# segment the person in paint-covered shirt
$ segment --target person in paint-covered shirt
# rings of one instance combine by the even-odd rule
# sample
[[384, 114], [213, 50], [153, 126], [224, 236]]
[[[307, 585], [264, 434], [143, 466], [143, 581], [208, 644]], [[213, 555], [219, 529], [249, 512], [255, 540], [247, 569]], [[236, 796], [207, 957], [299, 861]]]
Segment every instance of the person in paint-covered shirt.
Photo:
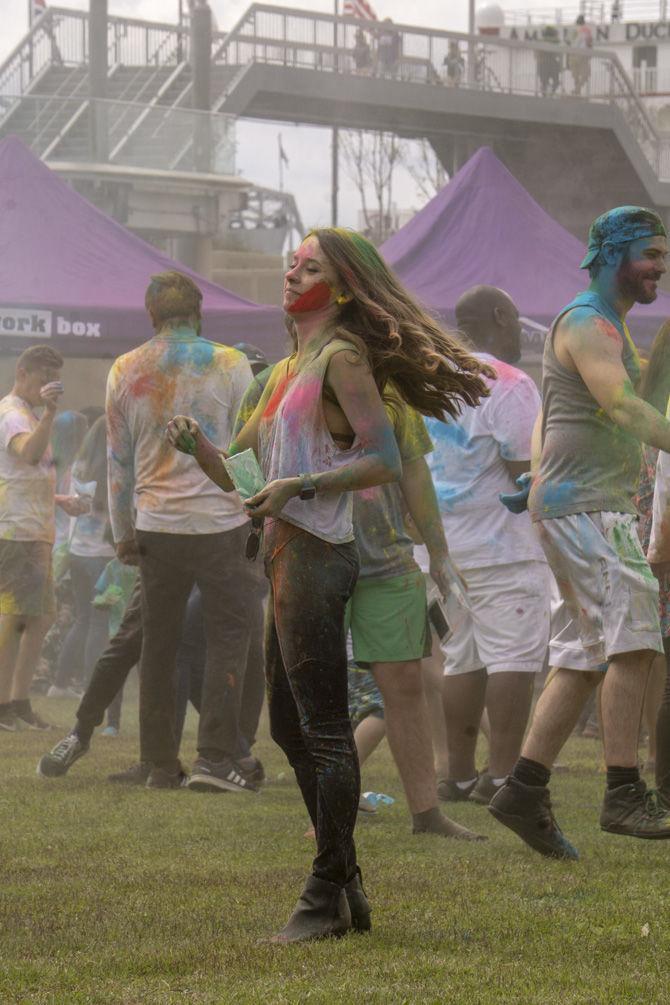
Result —
[[[456, 420], [445, 423], [429, 418], [427, 425], [436, 447], [429, 460], [450, 551], [467, 582], [470, 611], [444, 646], [445, 662], [443, 693], [447, 732], [449, 775], [440, 791], [446, 801], [472, 800], [486, 804], [511, 770], [518, 757], [529, 714], [535, 674], [543, 668], [549, 636], [549, 578], [545, 558], [526, 512], [516, 517], [500, 502], [499, 494], [514, 491], [516, 478], [530, 468], [531, 434], [542, 404], [531, 377], [510, 364], [519, 360], [521, 327], [517, 307], [505, 292], [489, 286], [477, 286], [465, 292], [456, 304], [456, 325], [477, 347], [477, 357], [495, 369], [496, 379], [489, 382], [490, 394], [477, 408], [465, 408]], [[488, 710], [490, 728], [488, 769], [479, 778], [474, 765], [478, 726], [484, 707]]]
[[24, 351], [17, 359], [14, 384], [10, 393], [0, 400], [0, 730], [13, 731], [19, 726], [34, 729], [49, 728], [30, 706], [29, 691], [44, 637], [53, 621], [55, 610], [52, 570], [52, 548], [55, 536], [55, 503], [71, 516], [83, 512], [79, 501], [69, 496], [56, 494], [56, 479], [50, 443], [53, 425], [63, 386], [60, 380], [63, 360], [58, 352], [46, 345], [36, 345]]
[[190, 787], [241, 790], [250, 788], [234, 759], [239, 747], [237, 694], [241, 688], [249, 641], [246, 600], [248, 573], [243, 555], [249, 520], [237, 496], [221, 494], [191, 456], [174, 451], [165, 437], [166, 424], [176, 412], [189, 411], [217, 442], [227, 447], [239, 405], [252, 376], [248, 361], [241, 352], [200, 338], [202, 293], [191, 279], [175, 271], [153, 276], [147, 290], [146, 305], [156, 333], [147, 343], [117, 359], [109, 374], [106, 405], [109, 448], [110, 516], [118, 558], [140, 564], [143, 641], [140, 680], [140, 759], [151, 766], [148, 787], [179, 787], [185, 780], [178, 761], [175, 733], [175, 660], [186, 603], [194, 582], [200, 587], [205, 615], [207, 654], [198, 737], [198, 755], [189, 783]]
[[406, 528], [406, 513], [429, 547], [431, 567], [438, 580], [448, 550], [426, 456], [434, 448], [423, 418], [389, 388], [385, 395], [387, 412], [392, 422], [404, 471], [399, 483], [366, 488], [354, 494], [354, 530], [360, 558], [359, 577], [349, 604], [348, 615], [354, 659], [358, 665], [370, 666], [384, 701], [387, 739], [403, 783], [415, 833], [427, 833], [476, 841], [480, 836], [443, 816], [439, 808], [429, 715], [422, 680], [422, 659], [431, 653], [431, 635], [428, 623], [426, 578], [414, 559], [414, 543]]
[[555, 670], [536, 707], [520, 758], [507, 782], [492, 799], [490, 811], [538, 852], [555, 858], [577, 858], [577, 852], [558, 827], [552, 813], [548, 788], [550, 770], [594, 688], [602, 682], [602, 724], [607, 783], [600, 819], [602, 830], [635, 837], [670, 838], [670, 817], [651, 804], [638, 768], [638, 733], [648, 673], [656, 653], [663, 652], [658, 609], [658, 583], [648, 565], [637, 534], [634, 496], [638, 486], [642, 442], [670, 451], [670, 422], [634, 391], [640, 372], [639, 359], [624, 319], [634, 303], [652, 303], [665, 268], [668, 247], [665, 227], [655, 211], [624, 205], [599, 216], [590, 227], [588, 250], [581, 267], [589, 270], [591, 285], [560, 312], [546, 339], [543, 362], [543, 411], [534, 431], [531, 487], [527, 505], [560, 592], [562, 602], [553, 617], [550, 661]]
[[[316, 833], [317, 854], [298, 903], [286, 926], [270, 941], [288, 943], [343, 934], [348, 928], [370, 929], [370, 909], [361, 884], [353, 835], [360, 794], [360, 774], [347, 706], [346, 602], [356, 584], [359, 562], [354, 537], [352, 492], [400, 479], [401, 465], [397, 443], [379, 391], [390, 381], [406, 403], [426, 414], [455, 414], [461, 402], [475, 403], [487, 390], [480, 376], [483, 367], [437, 326], [404, 289], [371, 243], [357, 233], [328, 227], [310, 232], [295, 254], [285, 277], [284, 305], [294, 346], [293, 354], [276, 365], [257, 408], [230, 448], [233, 455], [252, 448], [268, 483], [244, 504], [249, 513], [265, 520], [265, 557], [271, 589], [266, 636], [266, 670], [271, 731], [292, 765]], [[220, 447], [211, 442], [189, 415], [177, 415], [167, 428], [172, 444], [186, 451], [195, 437], [197, 462], [226, 493], [234, 487], [220, 461]]]

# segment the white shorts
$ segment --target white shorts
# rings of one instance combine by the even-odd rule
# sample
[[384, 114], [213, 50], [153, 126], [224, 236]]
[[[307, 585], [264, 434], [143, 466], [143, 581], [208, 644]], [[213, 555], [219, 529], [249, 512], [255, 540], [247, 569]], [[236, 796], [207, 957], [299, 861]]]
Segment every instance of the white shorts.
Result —
[[606, 669], [607, 662], [616, 654], [642, 650], [663, 652], [658, 609], [658, 584], [649, 567], [637, 536], [636, 517], [630, 514], [602, 512], [577, 514], [536, 522], [540, 541], [557, 583], [561, 600], [552, 613], [552, 637], [549, 654], [551, 666], [582, 670]]
[[458, 675], [485, 668], [489, 674], [504, 672], [539, 672], [544, 668], [550, 632], [550, 574], [545, 562], [529, 560], [518, 563], [463, 570], [463, 574], [468, 586], [468, 597], [472, 609], [471, 613], [443, 646], [445, 657], [445, 675]]

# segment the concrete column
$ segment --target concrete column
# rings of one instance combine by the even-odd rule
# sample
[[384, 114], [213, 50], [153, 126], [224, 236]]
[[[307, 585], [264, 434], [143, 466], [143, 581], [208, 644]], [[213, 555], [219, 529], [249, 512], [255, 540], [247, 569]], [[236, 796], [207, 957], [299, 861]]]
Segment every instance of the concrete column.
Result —
[[108, 0], [90, 0], [89, 15], [89, 87], [90, 107], [90, 135], [92, 160], [102, 163], [108, 159], [108, 136], [106, 108], [103, 102], [107, 94], [108, 62], [107, 32], [108, 16]]
[[[209, 111], [211, 107], [211, 61], [212, 39], [212, 15], [208, 2], [196, 0], [191, 8], [191, 63], [193, 84], [192, 89], [192, 108], [202, 111]], [[204, 172], [212, 170], [213, 150], [209, 116], [197, 116], [194, 141], [195, 170]]]

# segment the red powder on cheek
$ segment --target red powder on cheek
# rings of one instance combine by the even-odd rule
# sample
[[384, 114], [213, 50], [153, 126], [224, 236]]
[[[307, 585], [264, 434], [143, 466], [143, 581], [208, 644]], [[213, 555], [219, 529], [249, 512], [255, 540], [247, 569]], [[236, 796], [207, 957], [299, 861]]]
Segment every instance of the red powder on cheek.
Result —
[[305, 293], [299, 296], [287, 309], [287, 313], [293, 314], [302, 313], [306, 313], [321, 309], [326, 306], [330, 301], [332, 293], [330, 285], [325, 282], [320, 282]]

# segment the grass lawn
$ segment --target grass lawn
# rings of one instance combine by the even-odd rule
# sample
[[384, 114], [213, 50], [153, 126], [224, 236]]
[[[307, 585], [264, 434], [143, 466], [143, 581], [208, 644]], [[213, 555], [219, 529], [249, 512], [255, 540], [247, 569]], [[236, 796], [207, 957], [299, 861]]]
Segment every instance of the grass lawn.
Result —
[[[452, 816], [491, 837], [485, 846], [411, 834], [400, 786], [385, 744], [364, 768], [364, 788], [393, 794], [398, 801], [358, 827], [357, 840], [366, 884], [374, 909], [372, 934], [292, 948], [258, 945], [256, 940], [280, 928], [291, 911], [309, 867], [312, 845], [303, 835], [308, 822], [289, 769], [264, 728], [257, 748], [270, 779], [260, 796], [124, 790], [105, 783], [105, 775], [137, 758], [136, 703], [126, 702], [123, 736], [115, 740], [96, 736], [92, 750], [63, 780], [44, 781], [35, 775], [36, 762], [72, 721], [75, 702], [36, 700], [36, 708], [59, 726], [58, 732], [1, 734], [3, 777], [0, 786], [0, 1003], [89, 1003], [213, 1003], [441, 1003], [545, 1005], [670, 1002], [670, 842], [637, 841], [603, 834], [596, 826], [604, 779], [599, 770], [600, 748], [594, 741], [572, 740], [563, 757], [571, 772], [555, 776], [554, 790], [561, 825], [580, 850], [581, 862], [566, 864], [541, 859], [492, 819], [484, 808], [458, 804]], [[184, 753], [187, 764], [194, 760], [194, 721], [188, 720]]]

